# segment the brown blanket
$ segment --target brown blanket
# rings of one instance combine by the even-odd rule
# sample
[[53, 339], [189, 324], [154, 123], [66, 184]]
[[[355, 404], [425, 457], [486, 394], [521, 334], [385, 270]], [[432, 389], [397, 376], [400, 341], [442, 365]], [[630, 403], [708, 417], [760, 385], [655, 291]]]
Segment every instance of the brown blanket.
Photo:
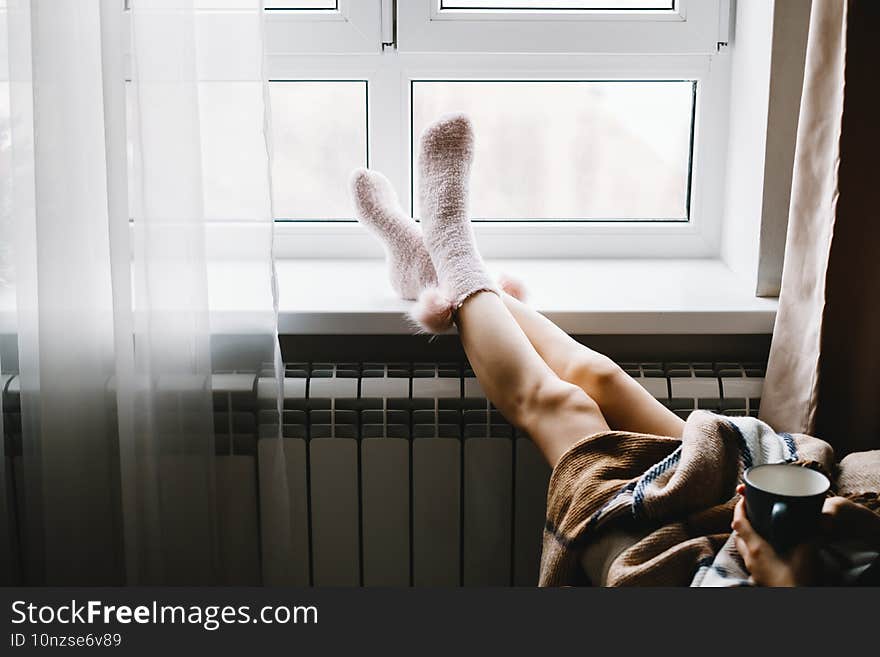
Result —
[[779, 434], [754, 418], [729, 418], [698, 410], [690, 415], [681, 440], [653, 435], [611, 431], [589, 436], [572, 447], [560, 460], [551, 477], [539, 583], [543, 586], [587, 584], [581, 562], [584, 548], [610, 530], [637, 528], [636, 539], [613, 559], [604, 583], [610, 586], [633, 585], [691, 585], [699, 570], [717, 559], [722, 550], [730, 551], [730, 524], [736, 499], [735, 490], [745, 467], [759, 463], [785, 461], [795, 462], [824, 471], [836, 484], [835, 494], [874, 499], [880, 487], [880, 451], [848, 456], [837, 468], [830, 445], [811, 436]]

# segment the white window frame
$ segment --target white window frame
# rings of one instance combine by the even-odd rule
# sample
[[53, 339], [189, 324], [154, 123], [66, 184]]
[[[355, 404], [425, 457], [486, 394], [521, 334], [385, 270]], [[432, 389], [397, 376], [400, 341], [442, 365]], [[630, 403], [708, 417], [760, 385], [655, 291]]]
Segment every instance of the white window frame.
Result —
[[[382, 0], [337, 0], [337, 10], [266, 10], [265, 46], [268, 53], [275, 54], [317, 54], [377, 53], [382, 51], [381, 24]], [[272, 4], [282, 5], [284, 0], [273, 0]]]
[[[473, 225], [486, 258], [551, 257], [575, 258], [580, 257], [716, 257], [719, 251], [726, 138], [726, 76], [713, 75], [713, 60], [700, 56], [660, 56], [410, 55], [386, 53], [372, 57], [280, 58], [270, 63], [269, 80], [366, 80], [370, 90], [368, 96], [370, 166], [382, 172], [392, 181], [405, 209], [411, 209], [410, 103], [409, 90], [411, 80], [438, 79], [538, 79], [561, 80], [586, 79], [696, 79], [697, 89], [690, 219], [686, 222], [550, 222], [546, 221], [478, 222]], [[359, 225], [350, 223], [287, 222], [276, 224], [276, 252], [279, 257], [369, 257], [381, 255], [381, 250]]]
[[[411, 210], [410, 81], [435, 79], [454, 80], [697, 80], [689, 222], [609, 222], [544, 221], [478, 222], [473, 225], [483, 253], [487, 258], [717, 258], [720, 254], [728, 123], [729, 55], [716, 44], [727, 39], [718, 18], [727, 19], [730, 0], [677, 0], [676, 13], [645, 24], [646, 17], [592, 12], [539, 17], [522, 15], [458, 16], [431, 15], [440, 0], [397, 0], [397, 49], [381, 43], [393, 40], [391, 0], [339, 0], [339, 11], [265, 11], [266, 73], [271, 84], [300, 80], [364, 80], [368, 86], [368, 166], [384, 173], [395, 186], [404, 207]], [[361, 258], [382, 256], [381, 246], [356, 222], [276, 221], [274, 254], [281, 258]], [[629, 44], [610, 44], [590, 39], [617, 24], [631, 35]], [[218, 223], [209, 230], [211, 242], [222, 252], [227, 239], [235, 241], [234, 228]], [[474, 49], [473, 26], [497, 36], [486, 41], [482, 52], [462, 52], [462, 43]], [[682, 42], [687, 48], [672, 45], [682, 27], [699, 32], [707, 41], [696, 49], [693, 36]], [[422, 35], [433, 52], [407, 52], [404, 46], [414, 33]], [[522, 34], [531, 32], [533, 49], [516, 48]], [[651, 34], [647, 42], [633, 42], [633, 25], [640, 25], [638, 35]], [[573, 24], [567, 43], [556, 28]], [[711, 21], [720, 32], [711, 29], [708, 13], [697, 7], [715, 6]], [[599, 42], [608, 52], [591, 52]]]
[[659, 54], [712, 53], [716, 48], [722, 0], [675, 0], [672, 10], [624, 10], [620, 11], [572, 10], [440, 10], [440, 0], [405, 0], [397, 2], [398, 20], [398, 46], [401, 52], [584, 52], [608, 54], [652, 53]]

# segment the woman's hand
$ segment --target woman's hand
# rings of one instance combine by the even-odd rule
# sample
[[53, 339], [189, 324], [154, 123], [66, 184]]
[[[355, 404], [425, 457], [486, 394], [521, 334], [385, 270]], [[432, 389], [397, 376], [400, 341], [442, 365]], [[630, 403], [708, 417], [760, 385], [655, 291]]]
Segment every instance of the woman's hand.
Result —
[[[746, 515], [744, 497], [736, 504], [732, 525], [736, 533], [735, 544], [756, 584], [760, 586], [785, 587], [810, 585], [816, 583], [816, 559], [812, 546], [808, 544], [797, 545], [787, 556], [780, 556], [769, 543], [762, 538], [753, 528]], [[738, 494], [743, 495], [745, 487], [741, 485], [736, 488]]]
[[824, 500], [823, 511], [823, 530], [825, 535], [833, 539], [861, 539], [871, 541], [880, 544], [880, 516], [866, 507], [842, 497], [831, 497]]

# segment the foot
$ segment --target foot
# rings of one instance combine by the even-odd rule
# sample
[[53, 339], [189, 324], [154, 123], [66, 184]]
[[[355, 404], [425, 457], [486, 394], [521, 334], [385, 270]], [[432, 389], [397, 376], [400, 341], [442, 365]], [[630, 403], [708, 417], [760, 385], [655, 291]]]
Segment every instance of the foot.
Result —
[[417, 225], [402, 210], [392, 185], [381, 173], [359, 168], [353, 173], [351, 187], [358, 220], [380, 238], [386, 251], [390, 282], [394, 290], [404, 299], [416, 299], [423, 289], [436, 286], [437, 280], [435, 270]]
[[419, 160], [421, 219], [424, 239], [437, 273], [440, 293], [447, 297], [454, 312], [469, 295], [484, 290], [498, 292], [498, 288], [489, 274], [477, 248], [468, 213], [468, 183], [473, 157], [474, 139], [472, 125], [466, 116], [459, 114], [445, 117], [427, 128], [422, 136]]

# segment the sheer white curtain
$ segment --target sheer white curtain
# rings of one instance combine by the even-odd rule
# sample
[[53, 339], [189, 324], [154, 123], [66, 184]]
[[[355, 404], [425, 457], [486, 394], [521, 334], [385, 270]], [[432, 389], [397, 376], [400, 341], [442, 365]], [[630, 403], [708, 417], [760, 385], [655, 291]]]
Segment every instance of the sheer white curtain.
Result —
[[[11, 577], [29, 583], [70, 584], [186, 584], [278, 582], [290, 536], [282, 443], [277, 426], [279, 375], [271, 251], [272, 233], [262, 58], [262, 13], [260, 0], [132, 0], [128, 18], [122, 14], [122, 0], [8, 0], [1, 39], [8, 50], [7, 115], [0, 138], [0, 172], [4, 172], [2, 230], [0, 316], [0, 363], [5, 385], [20, 387], [21, 428], [5, 426], [4, 490], [6, 510], [0, 537], [21, 562]], [[262, 575], [242, 576], [230, 562], [228, 520], [218, 499], [231, 461], [216, 457], [212, 379], [219, 370], [253, 375], [271, 424], [248, 458], [260, 453], [261, 485], [272, 489], [275, 505], [264, 509], [273, 530], [263, 538]], [[249, 302], [247, 313], [212, 313], [234, 291]], [[234, 120], [234, 140], [223, 131]]]

